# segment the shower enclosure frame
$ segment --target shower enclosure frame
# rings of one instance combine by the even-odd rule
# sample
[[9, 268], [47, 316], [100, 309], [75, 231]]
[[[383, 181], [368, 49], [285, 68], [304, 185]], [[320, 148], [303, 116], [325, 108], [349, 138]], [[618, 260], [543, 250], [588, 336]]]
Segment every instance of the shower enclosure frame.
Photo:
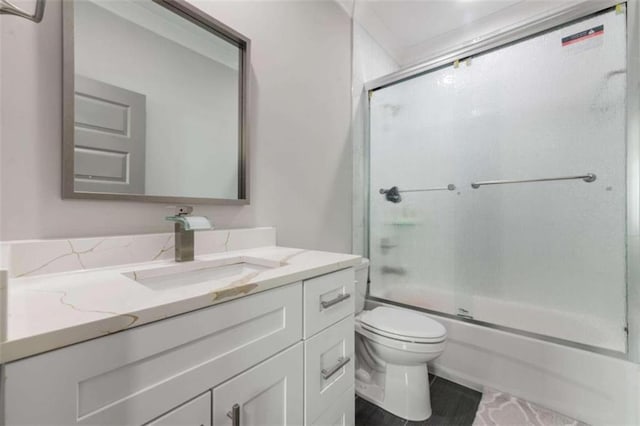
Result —
[[[367, 295], [368, 300], [410, 308], [432, 314], [542, 340], [640, 363], [640, 7], [639, 0], [629, 0], [625, 2], [607, 0], [598, 2], [590, 1], [578, 4], [553, 13], [502, 29], [486, 36], [443, 51], [419, 63], [365, 83], [365, 92], [369, 95], [374, 91], [429, 72], [463, 59], [503, 47], [614, 7], [626, 6], [627, 28], [626, 146], [627, 151], [626, 166], [627, 184], [626, 205], [626, 313], [626, 352], [620, 352], [549, 336], [461, 317], [392, 301]], [[365, 255], [369, 257], [370, 243], [370, 137], [370, 96], [367, 96], [365, 122], [363, 175], [365, 180], [364, 213], [364, 225], [363, 246]]]

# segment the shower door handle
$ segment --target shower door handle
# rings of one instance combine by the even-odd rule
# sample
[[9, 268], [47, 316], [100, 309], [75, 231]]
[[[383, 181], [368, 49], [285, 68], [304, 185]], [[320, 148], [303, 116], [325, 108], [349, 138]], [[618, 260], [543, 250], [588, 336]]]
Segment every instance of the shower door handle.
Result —
[[326, 309], [339, 303], [350, 298], [350, 294], [349, 293], [345, 293], [340, 295], [333, 299], [328, 301], [321, 301], [321, 305], [323, 309]]

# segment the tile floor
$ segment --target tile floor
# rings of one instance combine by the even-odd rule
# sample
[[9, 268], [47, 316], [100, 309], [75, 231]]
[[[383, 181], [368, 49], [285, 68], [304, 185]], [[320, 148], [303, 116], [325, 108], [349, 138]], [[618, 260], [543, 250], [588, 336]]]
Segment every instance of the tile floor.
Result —
[[411, 422], [397, 417], [389, 413], [361, 398], [356, 397], [355, 426], [435, 426], [472, 425], [482, 394], [476, 391], [435, 376], [430, 376], [431, 386], [432, 417], [422, 422]]

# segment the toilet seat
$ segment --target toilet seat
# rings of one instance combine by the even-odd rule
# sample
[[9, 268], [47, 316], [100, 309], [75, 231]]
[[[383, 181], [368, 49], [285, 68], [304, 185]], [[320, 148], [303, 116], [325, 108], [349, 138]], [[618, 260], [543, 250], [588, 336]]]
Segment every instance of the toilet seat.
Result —
[[370, 311], [365, 311], [358, 316], [357, 320], [362, 328], [370, 332], [384, 337], [402, 342], [424, 344], [432, 344], [442, 342], [446, 340], [446, 329], [439, 323], [423, 315], [400, 309], [384, 307], [378, 307]]
[[355, 329], [356, 333], [364, 337], [365, 338], [384, 346], [409, 353], [420, 353], [425, 354], [442, 352], [446, 344], [446, 339], [436, 342], [428, 342], [428, 343], [409, 341], [387, 336], [380, 333], [369, 328], [364, 327], [362, 322], [356, 320]]

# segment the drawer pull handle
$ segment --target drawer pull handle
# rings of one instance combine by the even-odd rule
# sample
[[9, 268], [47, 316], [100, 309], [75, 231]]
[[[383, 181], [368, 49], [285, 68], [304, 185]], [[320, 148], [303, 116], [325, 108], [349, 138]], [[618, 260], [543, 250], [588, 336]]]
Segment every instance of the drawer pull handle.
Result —
[[350, 358], [348, 357], [341, 357], [340, 359], [339, 357], [337, 364], [328, 370], [326, 369], [322, 369], [321, 371], [323, 379], [327, 380], [328, 379], [342, 369], [346, 364], [350, 362]]
[[232, 421], [232, 426], [240, 426], [240, 407], [237, 403], [233, 405], [232, 410], [227, 413], [227, 417], [229, 417]]
[[321, 305], [323, 309], [326, 309], [339, 303], [350, 298], [350, 294], [349, 293], [345, 293], [345, 294], [338, 295], [337, 297], [331, 300], [327, 301], [323, 301], [322, 300]]

